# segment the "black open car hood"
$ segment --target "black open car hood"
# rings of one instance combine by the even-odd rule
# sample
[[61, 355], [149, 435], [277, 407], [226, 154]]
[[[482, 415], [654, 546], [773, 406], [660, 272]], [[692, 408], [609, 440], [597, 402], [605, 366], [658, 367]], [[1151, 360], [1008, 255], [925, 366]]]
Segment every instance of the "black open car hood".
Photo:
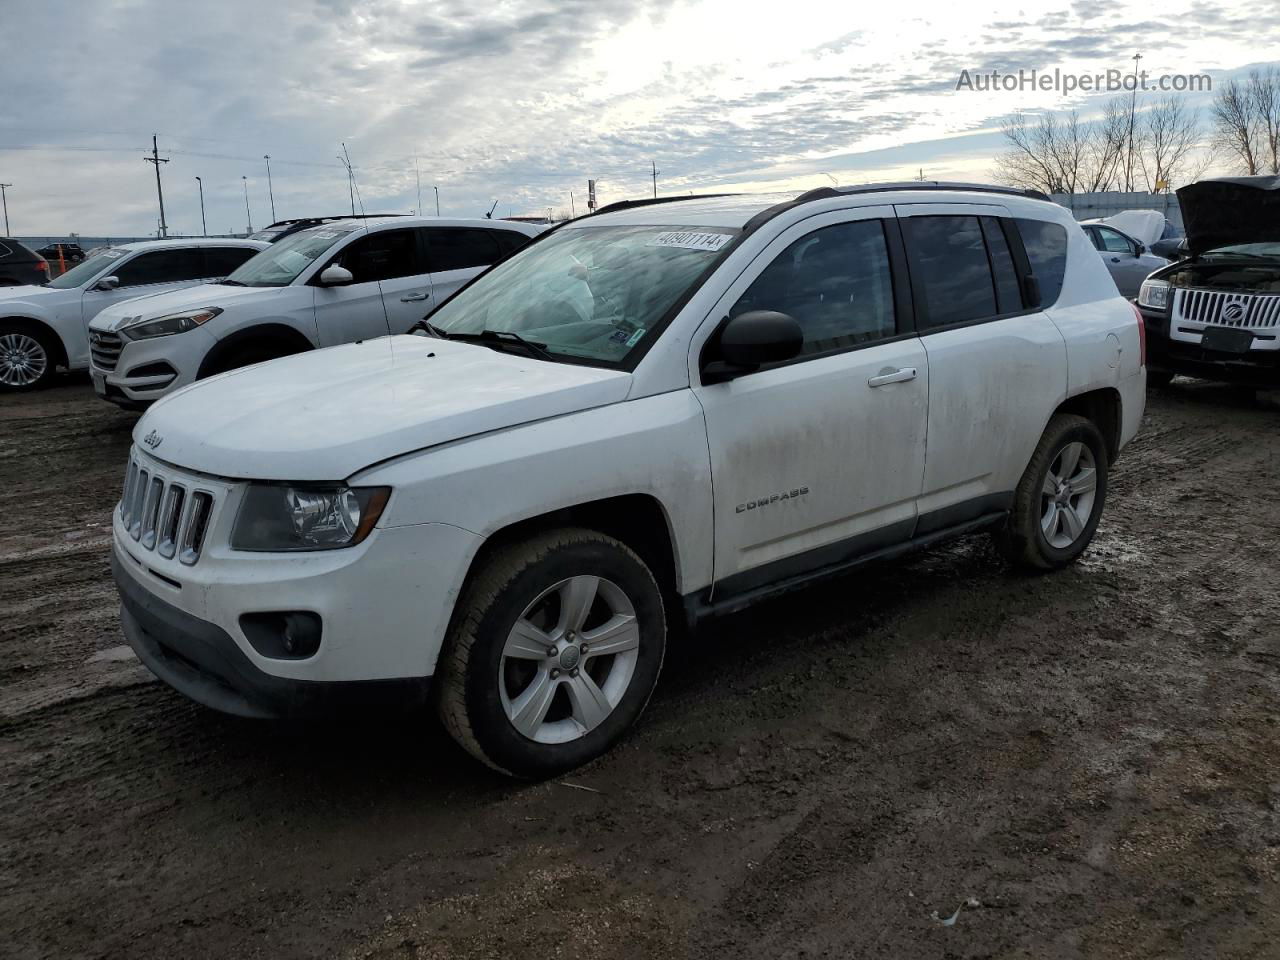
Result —
[[1214, 248], [1232, 244], [1267, 242], [1280, 242], [1280, 176], [1256, 176], [1202, 180], [1176, 190], [1183, 217], [1189, 252], [1195, 255]]

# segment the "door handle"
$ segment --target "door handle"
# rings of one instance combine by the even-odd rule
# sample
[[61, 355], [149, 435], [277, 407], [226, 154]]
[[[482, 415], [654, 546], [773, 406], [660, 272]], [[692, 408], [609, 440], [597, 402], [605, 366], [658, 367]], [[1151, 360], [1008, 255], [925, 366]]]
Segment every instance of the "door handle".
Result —
[[1111, 257], [1111, 262], [1115, 263], [1119, 263], [1121, 258], [1117, 257]]
[[883, 371], [878, 375], [871, 378], [867, 381], [869, 387], [878, 387], [890, 384], [914, 380], [917, 376], [917, 368], [898, 368], [900, 369]]
[[411, 294], [400, 298], [400, 301], [405, 303], [423, 301], [429, 298], [429, 293], [419, 293], [417, 294]]

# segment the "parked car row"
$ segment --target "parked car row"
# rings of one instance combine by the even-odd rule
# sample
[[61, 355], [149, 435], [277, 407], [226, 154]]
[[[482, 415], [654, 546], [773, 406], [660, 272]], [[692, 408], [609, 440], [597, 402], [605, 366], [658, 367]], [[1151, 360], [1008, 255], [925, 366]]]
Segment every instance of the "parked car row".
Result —
[[50, 281], [45, 272], [24, 285], [0, 289], [0, 390], [36, 389], [50, 381], [56, 368], [89, 369], [98, 395], [124, 406], [141, 408], [169, 391], [215, 373], [304, 350], [404, 331], [468, 278], [527, 242], [543, 228], [504, 221], [385, 217], [319, 221], [272, 244], [265, 241], [200, 239], [139, 242], [94, 250], [85, 261]]
[[[692, 197], [618, 204], [554, 228], [481, 273], [478, 249], [516, 227], [410, 220], [326, 223], [288, 236], [219, 283], [116, 305], [96, 315], [93, 332], [118, 337], [117, 350], [94, 373], [128, 399], [169, 393], [140, 418], [113, 527], [113, 563], [127, 640], [153, 673], [194, 700], [228, 713], [269, 718], [404, 701], [433, 704], [451, 734], [480, 761], [509, 774], [541, 778], [578, 765], [610, 748], [637, 719], [654, 689], [670, 637], [712, 618], [869, 561], [984, 531], [1012, 563], [1044, 570], [1068, 565], [1088, 547], [1105, 505], [1110, 464], [1136, 433], [1145, 402], [1145, 343], [1140, 315], [1118, 292], [1088, 238], [1064, 208], [1018, 190], [914, 182], [774, 196]], [[220, 343], [253, 326], [251, 315], [335, 347], [278, 358], [190, 385]], [[164, 363], [167, 382], [141, 385], [136, 366]], [[386, 336], [432, 308], [413, 336]]]

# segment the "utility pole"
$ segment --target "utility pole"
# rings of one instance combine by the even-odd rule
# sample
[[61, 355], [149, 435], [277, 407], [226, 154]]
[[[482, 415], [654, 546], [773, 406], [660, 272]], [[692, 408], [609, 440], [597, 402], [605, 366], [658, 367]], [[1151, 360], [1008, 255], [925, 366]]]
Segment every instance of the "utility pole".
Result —
[[571, 209], [571, 218], [576, 218], [576, 211], [574, 203], [574, 196], [573, 191], [570, 191]]
[[656, 177], [657, 173], [655, 161], [651, 160], [653, 187], [653, 198], [657, 200]]
[[242, 182], [244, 189], [244, 194], [246, 210], [247, 226], [247, 233], [252, 234], [253, 230], [252, 225], [248, 193], [247, 188], [247, 177], [242, 174]]
[[418, 160], [415, 154], [414, 158], [415, 174], [415, 179], [417, 195], [417, 214], [422, 217], [421, 190], [420, 173], [418, 165]]
[[269, 162], [270, 158], [269, 155], [264, 155], [264, 160], [266, 163], [266, 170], [268, 178], [269, 196], [272, 222], [276, 221], [276, 214], [274, 206], [273, 187]]
[[201, 176], [196, 176], [199, 188], [200, 204], [203, 236], [207, 237], [207, 224], [205, 216], [205, 207], [203, 197], [203, 186]]
[[162, 237], [167, 237], [167, 226], [165, 218], [160, 172], [160, 164], [169, 162], [169, 158], [158, 158], [157, 136], [153, 134], [153, 151], [152, 156], [143, 158], [147, 162], [153, 163], [155, 170], [156, 181], [160, 213], [160, 232]]
[[439, 196], [439, 191], [438, 186], [434, 186], [435, 195], [436, 213], [437, 217], [441, 216], [440, 215]]
[[1143, 58], [1140, 52], [1134, 55], [1133, 59], [1135, 63], [1133, 88], [1132, 92], [1128, 136], [1128, 146], [1126, 166], [1126, 191], [1132, 191], [1133, 185], [1134, 140], [1136, 117], [1136, 98], [1138, 86], [1138, 69], [1139, 61]]
[[9, 220], [7, 210], [7, 196], [5, 192], [8, 188], [14, 185], [11, 183], [0, 183], [0, 202], [3, 206], [5, 229], [5, 236], [10, 236]]

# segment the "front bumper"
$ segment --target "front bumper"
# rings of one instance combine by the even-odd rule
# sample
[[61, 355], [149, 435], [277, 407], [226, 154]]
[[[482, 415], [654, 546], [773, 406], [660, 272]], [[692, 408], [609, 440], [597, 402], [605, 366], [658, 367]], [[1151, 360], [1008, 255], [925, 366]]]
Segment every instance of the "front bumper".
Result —
[[[1171, 338], [1169, 334], [1170, 317], [1150, 312], [1145, 307], [1142, 311], [1147, 330], [1148, 344], [1148, 364], [1151, 369], [1211, 380], [1267, 389], [1280, 387], [1280, 349], [1251, 349], [1241, 352], [1225, 352], [1206, 349], [1197, 344]], [[1271, 343], [1275, 335], [1271, 332], [1255, 336], [1269, 338], [1262, 342]]]
[[[196, 380], [201, 361], [217, 342], [208, 331], [197, 329], [173, 336], [134, 341], [123, 339], [113, 368], [107, 370], [95, 359], [91, 359], [90, 372], [95, 390], [100, 397], [127, 409], [143, 409], [159, 398]], [[91, 334], [99, 329], [91, 327]]]
[[121, 599], [121, 621], [125, 637], [141, 661], [161, 680], [199, 704], [236, 716], [266, 719], [329, 715], [340, 711], [413, 707], [425, 705], [429, 692], [430, 677], [348, 682], [319, 682], [272, 676], [255, 666], [224, 629], [182, 611], [146, 590], [133, 576], [123, 570], [121, 558], [113, 553], [112, 568]]

